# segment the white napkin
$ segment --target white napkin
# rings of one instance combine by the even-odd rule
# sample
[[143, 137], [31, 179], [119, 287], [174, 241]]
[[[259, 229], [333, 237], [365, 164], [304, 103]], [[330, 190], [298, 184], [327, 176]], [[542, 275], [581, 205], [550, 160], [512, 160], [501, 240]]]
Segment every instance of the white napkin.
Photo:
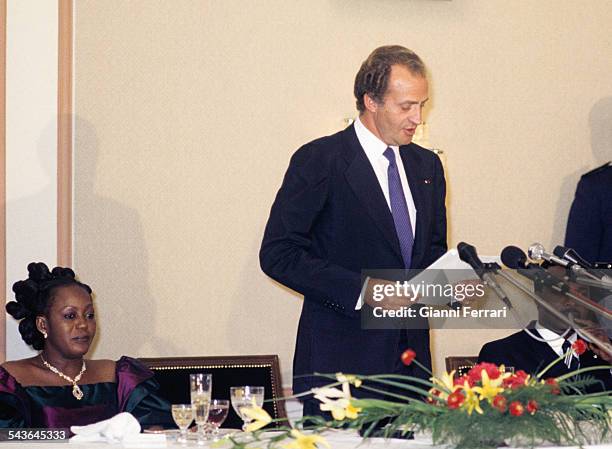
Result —
[[122, 412], [109, 419], [85, 426], [71, 426], [71, 431], [76, 435], [69, 439], [71, 443], [95, 442], [106, 442], [111, 444], [121, 442], [127, 447], [152, 446], [166, 446], [166, 437], [162, 434], [141, 435], [141, 426], [134, 416], [126, 412]]

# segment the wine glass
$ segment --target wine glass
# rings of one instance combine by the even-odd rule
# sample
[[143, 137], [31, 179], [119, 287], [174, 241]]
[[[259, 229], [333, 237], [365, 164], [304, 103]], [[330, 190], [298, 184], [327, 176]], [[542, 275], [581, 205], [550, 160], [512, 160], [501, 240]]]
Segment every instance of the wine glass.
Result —
[[191, 400], [193, 412], [196, 424], [197, 424], [198, 444], [202, 445], [205, 444], [204, 426], [208, 418], [208, 417], [212, 386], [212, 374], [207, 374], [199, 373], [190, 375], [190, 382]]
[[189, 426], [193, 420], [193, 413], [191, 404], [173, 404], [171, 407], [172, 416], [174, 421], [180, 430], [179, 436], [177, 442], [183, 444], [187, 444], [187, 430]]
[[219, 429], [227, 417], [229, 409], [229, 400], [212, 399], [210, 403], [208, 418], [207, 423], [212, 429], [212, 435], [215, 441], [218, 437], [219, 433]]
[[247, 424], [253, 420], [241, 411], [254, 405], [260, 407], [263, 405], [264, 397], [264, 386], [239, 386], [230, 388], [230, 395], [232, 406], [236, 413], [239, 415], [243, 422], [242, 430], [245, 431]]

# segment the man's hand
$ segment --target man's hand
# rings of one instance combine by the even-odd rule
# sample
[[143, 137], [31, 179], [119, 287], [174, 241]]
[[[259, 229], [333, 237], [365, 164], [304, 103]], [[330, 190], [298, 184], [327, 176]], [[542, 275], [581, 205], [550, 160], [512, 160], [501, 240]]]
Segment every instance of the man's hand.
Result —
[[467, 280], [464, 280], [453, 283], [453, 289], [456, 293], [455, 296], [455, 300], [463, 306], [478, 309], [482, 308], [486, 300], [485, 289], [484, 283], [479, 279], [471, 279]]
[[400, 310], [404, 307], [409, 307], [417, 303], [419, 296], [413, 294], [412, 290], [408, 288], [408, 284], [398, 281], [392, 281], [374, 278], [369, 278], [367, 285], [364, 291], [364, 302], [372, 307], [381, 307], [388, 310]]

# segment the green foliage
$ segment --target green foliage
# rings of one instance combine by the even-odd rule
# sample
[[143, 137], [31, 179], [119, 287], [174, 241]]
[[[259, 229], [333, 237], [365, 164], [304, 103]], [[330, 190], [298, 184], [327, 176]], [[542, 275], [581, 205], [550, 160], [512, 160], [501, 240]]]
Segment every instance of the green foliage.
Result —
[[[545, 442], [557, 445], [579, 445], [601, 442], [610, 437], [612, 425], [612, 398], [610, 391], [582, 395], [585, 388], [598, 383], [592, 376], [582, 376], [588, 368], [546, 383], [523, 372], [515, 374], [505, 373], [504, 369], [487, 363], [476, 367], [467, 378], [462, 378], [461, 385], [455, 385], [451, 375], [429, 381], [401, 375], [348, 376], [344, 375], [319, 375], [333, 381], [327, 386], [336, 390], [336, 394], [322, 399], [344, 409], [351, 407], [359, 411], [353, 419], [327, 421], [320, 417], [304, 417], [295, 424], [298, 429], [319, 433], [331, 428], [356, 429], [366, 438], [382, 428], [385, 437], [413, 431], [431, 433], [434, 444], [451, 444], [458, 449], [491, 448], [507, 443], [532, 448]], [[284, 427], [272, 437], [261, 431], [239, 438], [229, 438], [229, 443], [236, 449], [256, 446], [269, 448], [283, 446], [282, 440], [296, 438], [289, 427]], [[350, 389], [376, 393], [390, 399], [356, 399], [351, 396]], [[301, 449], [313, 448], [306, 443], [294, 440]]]

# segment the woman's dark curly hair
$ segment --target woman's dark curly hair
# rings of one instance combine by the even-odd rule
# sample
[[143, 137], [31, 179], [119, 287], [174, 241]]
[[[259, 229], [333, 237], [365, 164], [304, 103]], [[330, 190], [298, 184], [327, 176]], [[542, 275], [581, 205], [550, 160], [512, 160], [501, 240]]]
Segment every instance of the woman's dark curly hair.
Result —
[[6, 304], [6, 311], [17, 320], [21, 320], [19, 324], [19, 331], [23, 340], [37, 350], [43, 349], [44, 343], [44, 337], [38, 330], [36, 326], [36, 316], [46, 316], [57, 288], [68, 285], [78, 285], [90, 294], [93, 292], [89, 286], [77, 280], [73, 270], [69, 268], [57, 267], [50, 271], [46, 264], [41, 262], [33, 262], [28, 265], [28, 279], [18, 281], [12, 285], [16, 300]]

